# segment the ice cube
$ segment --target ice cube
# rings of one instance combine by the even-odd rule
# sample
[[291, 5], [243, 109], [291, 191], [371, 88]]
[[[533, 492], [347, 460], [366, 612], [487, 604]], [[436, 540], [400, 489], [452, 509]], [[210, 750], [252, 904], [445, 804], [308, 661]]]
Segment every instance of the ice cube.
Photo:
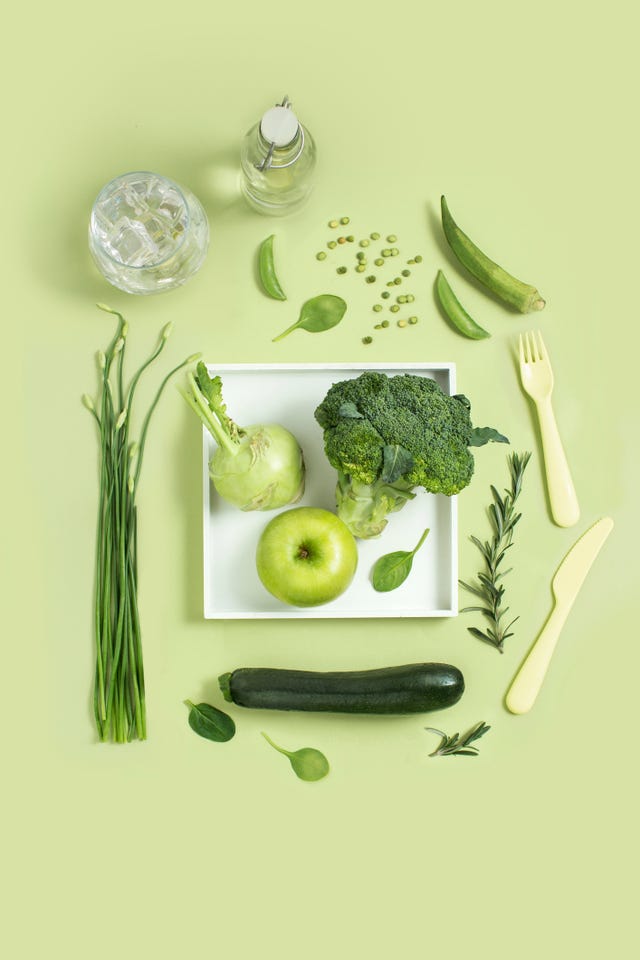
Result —
[[106, 246], [111, 256], [127, 266], [138, 267], [151, 265], [160, 258], [158, 247], [151, 238], [144, 225], [138, 221], [125, 216], [120, 218], [114, 225], [106, 240]]

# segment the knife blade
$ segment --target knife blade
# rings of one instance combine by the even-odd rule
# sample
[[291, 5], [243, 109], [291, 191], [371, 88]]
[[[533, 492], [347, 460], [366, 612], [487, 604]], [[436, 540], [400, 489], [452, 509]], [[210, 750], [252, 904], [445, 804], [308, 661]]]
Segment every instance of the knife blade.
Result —
[[516, 715], [528, 712], [534, 704], [546, 674], [562, 628], [584, 581], [595, 559], [614, 526], [613, 520], [606, 516], [591, 526], [576, 542], [563, 559], [552, 580], [552, 586], [555, 602], [551, 612], [539, 635], [519, 669], [507, 693], [505, 701], [508, 710]]

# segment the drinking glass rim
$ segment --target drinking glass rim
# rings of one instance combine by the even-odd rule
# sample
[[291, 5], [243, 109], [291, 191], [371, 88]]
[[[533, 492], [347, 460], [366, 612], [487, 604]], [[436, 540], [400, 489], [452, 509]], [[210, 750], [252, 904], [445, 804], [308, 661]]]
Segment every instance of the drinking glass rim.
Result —
[[90, 219], [90, 233], [94, 238], [93, 222], [95, 209], [104, 194], [117, 183], [132, 177], [147, 178], [151, 177], [169, 184], [177, 193], [183, 205], [186, 217], [185, 227], [178, 245], [171, 253], [161, 259], [142, 265], [130, 265], [115, 257], [100, 243], [100, 250], [110, 260], [119, 267], [129, 270], [138, 270], [153, 269], [171, 260], [179, 251], [185, 242], [191, 223], [191, 215], [183, 189], [172, 179], [148, 170], [135, 170], [118, 175], [113, 178], [101, 188], [92, 205]]

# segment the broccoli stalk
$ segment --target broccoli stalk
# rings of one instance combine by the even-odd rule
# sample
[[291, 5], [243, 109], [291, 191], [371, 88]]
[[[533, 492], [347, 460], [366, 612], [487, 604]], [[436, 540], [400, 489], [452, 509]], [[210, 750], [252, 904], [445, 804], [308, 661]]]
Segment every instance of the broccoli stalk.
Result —
[[431, 378], [408, 374], [391, 376], [375, 371], [367, 371], [358, 377], [333, 384], [315, 412], [316, 421], [323, 429], [326, 456], [338, 474], [336, 497], [338, 514], [357, 538], [366, 539], [378, 536], [387, 525], [387, 515], [402, 508], [415, 494], [416, 487], [450, 496], [467, 486], [473, 475], [474, 459], [468, 447], [481, 445], [489, 441], [509, 442], [493, 428], [474, 429], [471, 422], [469, 401], [463, 395], [447, 396]]
[[388, 483], [380, 479], [371, 484], [362, 483], [339, 471], [336, 489], [336, 496], [338, 515], [347, 525], [355, 537], [365, 539], [376, 537], [382, 532], [387, 523], [386, 515], [401, 509], [409, 499], [413, 499], [415, 495], [405, 481], [399, 480], [394, 484]]

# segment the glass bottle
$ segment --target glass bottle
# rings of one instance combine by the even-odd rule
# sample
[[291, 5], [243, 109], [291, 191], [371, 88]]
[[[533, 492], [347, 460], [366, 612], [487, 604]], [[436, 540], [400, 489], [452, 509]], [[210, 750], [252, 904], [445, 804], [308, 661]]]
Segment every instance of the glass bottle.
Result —
[[265, 112], [260, 121], [251, 128], [245, 136], [241, 146], [242, 191], [249, 204], [258, 211], [270, 215], [283, 215], [300, 207], [308, 197], [313, 185], [313, 178], [316, 162], [316, 147], [310, 133], [298, 120], [292, 109], [290, 100], [286, 96], [283, 101]]

